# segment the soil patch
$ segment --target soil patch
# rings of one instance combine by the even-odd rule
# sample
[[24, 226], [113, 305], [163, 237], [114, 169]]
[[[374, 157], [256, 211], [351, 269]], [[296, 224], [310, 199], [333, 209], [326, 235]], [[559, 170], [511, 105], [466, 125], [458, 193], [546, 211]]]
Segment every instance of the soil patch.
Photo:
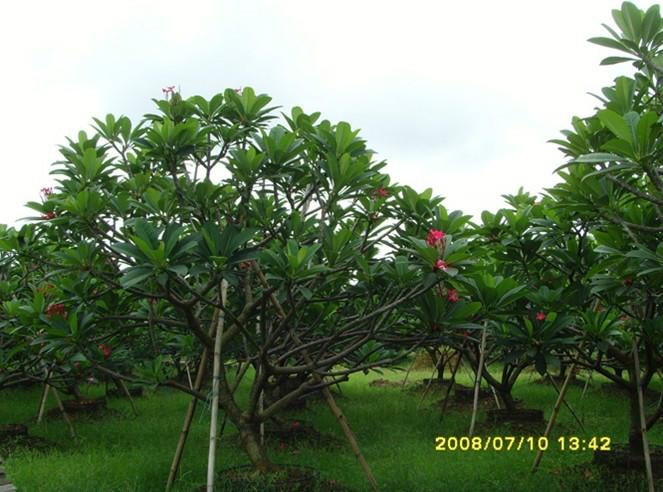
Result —
[[9, 456], [15, 452], [22, 450], [27, 450], [46, 451], [55, 446], [44, 438], [29, 436], [27, 426], [20, 424], [0, 425], [0, 456]]
[[514, 410], [500, 409], [492, 409], [488, 410], [485, 422], [478, 427], [484, 431], [491, 432], [496, 425], [506, 425], [514, 432], [523, 435], [540, 435], [544, 432], [546, 423], [543, 417], [543, 411], [536, 409], [524, 409], [518, 408]]
[[[319, 472], [313, 468], [293, 465], [278, 465], [278, 470], [271, 473], [259, 473], [251, 466], [242, 466], [230, 468], [222, 471], [218, 475], [218, 488], [225, 491], [233, 492], [313, 492], [319, 490]], [[200, 491], [207, 490], [201, 487]]]
[[[594, 451], [593, 463], [600, 465], [604, 465], [614, 470], [618, 470], [623, 472], [632, 471], [644, 472], [645, 468], [644, 456], [640, 453], [631, 453], [627, 444], [613, 444], [610, 451]], [[650, 445], [650, 455], [653, 474], [657, 478], [663, 479], [663, 446]]]
[[402, 383], [397, 382], [384, 379], [378, 379], [371, 381], [369, 384], [370, 387], [401, 387]]
[[2, 424], [0, 427], [0, 441], [11, 438], [24, 436], [28, 436], [28, 429], [26, 425], [20, 424]]
[[[335, 436], [317, 431], [311, 423], [300, 420], [290, 420], [285, 422], [281, 425], [269, 423], [265, 425], [265, 441], [267, 445], [276, 446], [280, 452], [295, 454], [299, 454], [299, 446], [319, 448], [336, 449], [343, 446], [343, 442]], [[240, 437], [238, 433], [235, 437], [236, 444], [240, 445]]]
[[[461, 385], [454, 385], [453, 390], [452, 390], [454, 399], [459, 402], [473, 402], [474, 396], [474, 387], [470, 387]], [[492, 394], [489, 389], [481, 388], [479, 390], [479, 399], [489, 399], [493, 398]]]
[[[551, 473], [557, 477], [561, 490], [571, 490], [581, 492], [621, 492], [647, 490], [646, 477], [644, 473], [634, 470], [617, 472], [612, 467], [590, 463], [581, 463], [576, 465], [566, 466], [552, 470]], [[663, 490], [663, 479], [655, 479], [655, 490]]]
[[[112, 388], [107, 391], [106, 396], [109, 398], [126, 398], [124, 391], [117, 388]], [[129, 393], [132, 398], [138, 398], [144, 396], [144, 388], [141, 386], [137, 386], [135, 387], [129, 387], [128, 389]]]
[[[113, 409], [107, 408], [105, 397], [98, 399], [68, 400], [63, 401], [63, 405], [70, 419], [74, 420], [85, 419], [100, 419], [110, 417], [114, 417], [123, 416], [122, 412]], [[58, 406], [46, 412], [46, 416], [50, 419], [55, 419], [62, 418], [62, 413]]]
[[[585, 381], [574, 376], [570, 380], [568, 385], [578, 387], [583, 389], [585, 385]], [[551, 385], [550, 379], [546, 378], [540, 378], [532, 381], [533, 384], [546, 385]], [[561, 388], [566, 378], [562, 378], [555, 376], [551, 379], [553, 379], [558, 388]]]

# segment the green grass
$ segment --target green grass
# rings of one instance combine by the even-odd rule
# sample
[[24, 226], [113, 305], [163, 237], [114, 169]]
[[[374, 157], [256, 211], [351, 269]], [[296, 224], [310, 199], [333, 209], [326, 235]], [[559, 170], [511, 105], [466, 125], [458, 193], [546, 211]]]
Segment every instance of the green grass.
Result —
[[[598, 382], [591, 387], [584, 400], [580, 400], [581, 388], [572, 387], [568, 396], [576, 411], [585, 418], [586, 433], [581, 433], [567, 409], [562, 410], [556, 430], [539, 472], [533, 476], [529, 471], [535, 453], [530, 451], [435, 452], [434, 445], [435, 436], [462, 436], [468, 434], [470, 410], [449, 410], [443, 420], [431, 404], [441, 396], [433, 395], [420, 405], [420, 396], [397, 389], [368, 387], [368, 381], [381, 377], [400, 382], [404, 373], [388, 371], [383, 375], [355, 375], [342, 387], [343, 397], [338, 400], [383, 491], [547, 491], [570, 490], [560, 485], [560, 476], [573, 481], [570, 465], [590, 462], [592, 452], [558, 451], [555, 439], [558, 435], [609, 436], [615, 442], [625, 442], [627, 434], [627, 400], [603, 389]], [[33, 424], [39, 401], [40, 388], [3, 391], [0, 402], [0, 423], [30, 423], [30, 434], [55, 442], [56, 448], [47, 452], [19, 451], [6, 458], [5, 468], [20, 492], [47, 492], [162, 491], [189, 398], [179, 392], [163, 390], [136, 401], [141, 416], [134, 418], [126, 401], [109, 399], [109, 407], [122, 413], [99, 420], [81, 420], [75, 424], [82, 441], [74, 444], [62, 419], [49, 419], [38, 426]], [[295, 463], [318, 468], [323, 479], [333, 479], [356, 490], [367, 490], [359, 465], [349, 449], [321, 450], [302, 447], [298, 453], [270, 447], [270, 455], [276, 463]], [[177, 491], [190, 491], [205, 481], [209, 410], [199, 407], [185, 453]], [[523, 400], [526, 407], [544, 409], [548, 417], [556, 396], [552, 387], [533, 383], [539, 375], [526, 373], [514, 390], [515, 397]], [[343, 437], [338, 424], [322, 402], [291, 416], [311, 421], [319, 431]], [[234, 429], [228, 425], [217, 458], [219, 468], [247, 463], [244, 453], [231, 442]], [[651, 443], [663, 445], [663, 424], [649, 434]], [[491, 435], [514, 435], [508, 427], [490, 429]], [[410, 381], [429, 376], [429, 370], [410, 374]], [[584, 483], [591, 490], [584, 477], [579, 476], [572, 490], [580, 490]], [[91, 396], [101, 394], [100, 386], [86, 389]], [[459, 382], [470, 385], [469, 375], [463, 373]], [[483, 410], [479, 415], [479, 423], [485, 418]], [[655, 388], [660, 390], [660, 381], [655, 381]]]

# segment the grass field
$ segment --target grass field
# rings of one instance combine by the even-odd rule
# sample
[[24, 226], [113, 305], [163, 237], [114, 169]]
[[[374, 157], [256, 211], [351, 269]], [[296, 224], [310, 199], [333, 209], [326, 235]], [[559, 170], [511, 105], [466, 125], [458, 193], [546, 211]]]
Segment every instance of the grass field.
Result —
[[[387, 371], [383, 374], [355, 375], [344, 385], [338, 402], [346, 414], [383, 491], [510, 491], [607, 490], [607, 486], [597, 485], [593, 468], [573, 467], [591, 461], [592, 451], [559, 451], [555, 440], [558, 435], [608, 436], [615, 442], [625, 442], [627, 435], [626, 399], [607, 389], [605, 382], [594, 381], [582, 402], [580, 387], [570, 388], [569, 399], [579, 415], [584, 418], [586, 431], [582, 433], [568, 410], [563, 409], [549, 449], [544, 456], [540, 471], [533, 475], [529, 472], [535, 452], [527, 450], [435, 452], [435, 436], [462, 436], [468, 434], [470, 409], [451, 408], [441, 420], [440, 410], [432, 404], [442, 396], [434, 393], [421, 403], [419, 394], [392, 387], [371, 387], [367, 384], [378, 377], [400, 382], [404, 372]], [[97, 420], [79, 420], [75, 426], [82, 439], [79, 444], [73, 442], [61, 418], [48, 419], [38, 426], [33, 424], [39, 401], [40, 388], [36, 388], [5, 391], [0, 396], [0, 423], [29, 423], [31, 434], [53, 442], [56, 446], [48, 452], [16, 451], [5, 460], [7, 472], [20, 492], [67, 492], [162, 491], [189, 398], [179, 392], [163, 390], [136, 400], [140, 415], [133, 418], [127, 401], [109, 399], [109, 407], [120, 413]], [[335, 480], [357, 491], [366, 490], [365, 480], [354, 457], [347, 447], [334, 450], [314, 449], [305, 447], [281, 449], [273, 445], [270, 454], [275, 462], [308, 465], [320, 470], [322, 478]], [[205, 481], [209, 411], [200, 406], [185, 452], [180, 479], [175, 490], [190, 491]], [[525, 407], [544, 409], [547, 418], [556, 399], [551, 385], [537, 384], [538, 374], [525, 374], [514, 390], [515, 397], [523, 400]], [[292, 417], [311, 421], [318, 431], [342, 437], [338, 424], [323, 403], [315, 403], [307, 410], [292, 413]], [[217, 458], [219, 468], [247, 463], [244, 453], [234, 443], [232, 426], [227, 426]], [[481, 426], [478, 435], [518, 435], [508, 427], [488, 428]], [[663, 424], [649, 434], [651, 443], [663, 445]], [[430, 376], [428, 370], [410, 374], [410, 381]], [[91, 395], [100, 395], [103, 389], [97, 386], [84, 389]], [[470, 385], [469, 375], [463, 373], [459, 382]], [[661, 381], [655, 381], [654, 388], [660, 391]], [[484, 414], [481, 410], [478, 422], [483, 423]], [[56, 406], [51, 398], [49, 408]]]

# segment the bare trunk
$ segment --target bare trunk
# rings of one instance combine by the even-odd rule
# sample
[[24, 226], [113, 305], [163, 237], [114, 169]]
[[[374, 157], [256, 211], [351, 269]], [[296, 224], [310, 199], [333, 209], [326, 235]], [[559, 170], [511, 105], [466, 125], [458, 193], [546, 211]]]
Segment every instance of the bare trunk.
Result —
[[516, 409], [516, 405], [511, 393], [510, 389], [506, 389], [498, 387], [497, 390], [500, 400], [506, 409], [512, 411]]
[[241, 422], [239, 425], [239, 432], [243, 448], [248, 456], [255, 469], [261, 472], [275, 471], [276, 467], [269, 459], [266, 453], [263, 444], [261, 446], [259, 432], [256, 427], [246, 422]]

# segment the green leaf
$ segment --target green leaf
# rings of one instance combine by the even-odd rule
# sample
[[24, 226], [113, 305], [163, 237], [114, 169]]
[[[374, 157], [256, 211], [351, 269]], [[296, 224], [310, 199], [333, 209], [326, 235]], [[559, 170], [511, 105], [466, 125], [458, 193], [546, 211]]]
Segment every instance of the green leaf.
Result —
[[606, 109], [598, 112], [598, 117], [603, 124], [614, 134], [619, 138], [630, 143], [632, 143], [631, 133], [628, 125], [622, 116], [611, 110]]
[[626, 52], [631, 54], [631, 50], [627, 48], [627, 47], [617, 40], [605, 37], [595, 37], [587, 40], [591, 43], [605, 47], [611, 48]]
[[603, 59], [600, 63], [600, 65], [604, 66], [613, 65], [625, 62], [633, 61], [636, 59], [626, 57], [622, 57], [612, 56], [611, 57], [607, 57]]
[[133, 286], [142, 282], [151, 276], [154, 272], [152, 268], [143, 266], [128, 268], [125, 273], [120, 280], [122, 287], [127, 288], [133, 287]]

